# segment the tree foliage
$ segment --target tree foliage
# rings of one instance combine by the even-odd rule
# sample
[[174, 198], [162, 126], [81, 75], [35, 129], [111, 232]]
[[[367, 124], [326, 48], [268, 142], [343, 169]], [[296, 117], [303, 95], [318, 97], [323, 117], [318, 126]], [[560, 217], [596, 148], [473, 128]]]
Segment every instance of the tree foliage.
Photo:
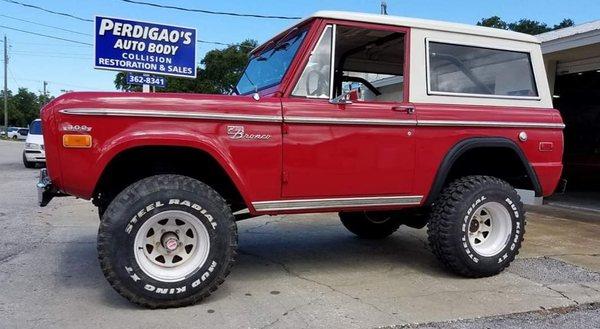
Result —
[[521, 19], [515, 22], [508, 23], [500, 18], [499, 16], [493, 16], [488, 18], [483, 18], [476, 24], [479, 26], [483, 26], [515, 31], [528, 34], [535, 35], [547, 32], [554, 30], [572, 26], [574, 25], [574, 20], [565, 18], [560, 23], [551, 27], [544, 23], [529, 19]]
[[508, 29], [508, 26], [506, 22], [502, 20], [499, 16], [491, 16], [493, 17], [485, 18], [481, 19], [477, 24], [479, 26], [491, 27], [501, 29]]
[[[236, 84], [246, 65], [248, 60], [248, 55], [251, 50], [257, 46], [257, 41], [253, 40], [247, 40], [239, 44], [230, 46], [224, 49], [217, 49], [207, 52], [201, 63], [203, 65], [198, 67], [196, 79], [190, 79], [174, 77], [166, 77], [166, 81], [167, 87], [159, 91], [164, 92], [202, 93], [209, 94], [221, 94], [226, 93]], [[142, 86], [128, 85], [126, 82], [126, 72], [121, 72], [117, 74], [114, 82], [117, 89], [127, 91], [141, 91]]]
[[[25, 127], [29, 125], [34, 119], [39, 118], [40, 108], [54, 98], [47, 95], [39, 94], [39, 95], [29, 91], [27, 88], [19, 88], [17, 94], [14, 94], [9, 90], [7, 94], [8, 98], [7, 106], [8, 112], [8, 126], [16, 126]], [[4, 93], [3, 89], [0, 93], [0, 126], [5, 126], [4, 119]]]

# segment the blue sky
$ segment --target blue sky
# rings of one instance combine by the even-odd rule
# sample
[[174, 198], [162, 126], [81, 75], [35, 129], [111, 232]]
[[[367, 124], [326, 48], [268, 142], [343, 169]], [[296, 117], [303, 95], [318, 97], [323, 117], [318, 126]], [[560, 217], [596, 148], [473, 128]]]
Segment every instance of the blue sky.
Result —
[[[58, 95], [63, 90], [114, 90], [113, 80], [116, 72], [93, 70], [93, 47], [69, 43], [0, 28], [0, 35], [7, 35], [10, 47], [9, 74], [8, 78], [9, 88], [14, 91], [19, 87], [26, 87], [35, 92], [42, 90], [42, 81], [49, 81], [48, 90], [53, 95]], [[21, 2], [92, 19], [94, 15], [115, 16], [198, 28], [198, 38], [228, 43], [235, 43], [245, 39], [252, 38], [262, 42], [294, 22], [294, 21], [219, 16], [146, 7], [115, 0], [17, 0]], [[600, 1], [595, 0], [388, 0], [388, 14], [474, 24], [481, 18], [497, 15], [508, 21], [529, 18], [553, 25], [568, 17], [579, 23], [600, 19]], [[306, 16], [317, 10], [343, 10], [378, 13], [380, 0], [312, 0], [308, 1], [278, 0], [237, 1], [146, 0], [155, 3], [219, 11], [227, 11], [271, 15]], [[86, 42], [93, 43], [93, 24], [48, 13], [0, 1], [0, 25]], [[7, 16], [78, 31], [83, 34], [65, 32], [12, 19]], [[216, 46], [200, 44], [198, 48], [198, 61], [209, 50]]]

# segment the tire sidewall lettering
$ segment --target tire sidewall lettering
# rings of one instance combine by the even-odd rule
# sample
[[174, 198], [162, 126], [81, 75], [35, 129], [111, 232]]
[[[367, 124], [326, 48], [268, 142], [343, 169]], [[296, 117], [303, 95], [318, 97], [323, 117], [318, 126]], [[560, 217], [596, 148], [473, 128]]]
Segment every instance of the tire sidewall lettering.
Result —
[[[155, 210], [159, 210], [167, 205], [177, 205], [191, 208], [199, 212], [210, 224], [207, 228], [211, 228], [215, 231], [217, 224], [212, 215], [205, 209], [198, 204], [188, 200], [176, 198], [172, 198], [167, 201], [160, 200], [150, 203], [138, 210], [135, 214], [129, 221], [125, 229], [126, 234], [131, 234], [132, 230], [133, 230], [135, 225], [139, 223], [141, 218]], [[158, 211], [154, 213], [158, 213]]]

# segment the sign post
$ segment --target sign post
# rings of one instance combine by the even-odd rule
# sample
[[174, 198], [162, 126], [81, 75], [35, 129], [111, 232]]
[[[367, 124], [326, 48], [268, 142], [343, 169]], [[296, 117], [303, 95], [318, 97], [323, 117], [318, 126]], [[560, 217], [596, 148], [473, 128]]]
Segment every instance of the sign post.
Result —
[[[183, 27], [109, 17], [95, 16], [95, 68], [98, 69], [128, 72], [127, 82], [142, 85], [145, 92], [150, 92], [150, 85], [164, 87], [167, 81], [164, 77], [147, 75], [151, 74], [158, 74], [162, 76], [172, 76], [188, 78], [195, 78], [197, 73], [196, 60], [196, 29]], [[143, 73], [136, 75], [130, 72]]]

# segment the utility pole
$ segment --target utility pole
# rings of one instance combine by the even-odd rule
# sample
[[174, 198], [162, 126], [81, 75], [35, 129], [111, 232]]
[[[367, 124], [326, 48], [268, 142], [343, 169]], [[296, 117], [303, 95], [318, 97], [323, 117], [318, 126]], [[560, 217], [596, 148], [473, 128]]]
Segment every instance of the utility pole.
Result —
[[40, 110], [40, 114], [43, 107], [46, 103], [47, 91], [47, 87], [48, 83], [47, 81], [43, 81], [43, 96], [41, 100], [39, 112]]
[[8, 49], [7, 38], [5, 34], [4, 36], [4, 124], [7, 129], [8, 125], [8, 116], [7, 107], [8, 101], [7, 84], [8, 56]]
[[381, 14], [384, 15], [388, 15], [387, 10], [387, 2], [385, 1], [381, 1]]

